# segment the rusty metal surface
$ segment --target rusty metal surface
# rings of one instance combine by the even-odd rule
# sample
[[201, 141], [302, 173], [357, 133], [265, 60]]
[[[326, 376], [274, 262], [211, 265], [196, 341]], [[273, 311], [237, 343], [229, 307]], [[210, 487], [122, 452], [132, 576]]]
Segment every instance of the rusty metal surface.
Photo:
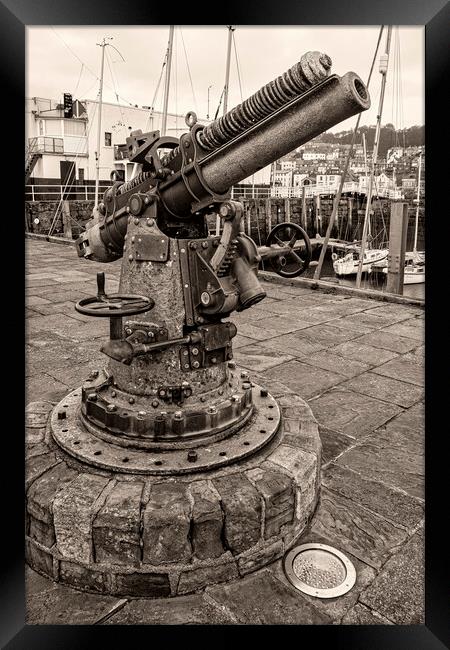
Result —
[[136, 261], [145, 261], [164, 262], [168, 260], [169, 254], [169, 238], [162, 234], [154, 233], [150, 233], [132, 237], [130, 241], [129, 254], [131, 254], [135, 257]]
[[[136, 474], [167, 475], [199, 472], [228, 465], [253, 455], [273, 438], [279, 427], [281, 419], [280, 410], [276, 401], [271, 395], [261, 396], [261, 387], [255, 384], [252, 388], [255, 409], [250, 421], [228, 438], [195, 447], [196, 459], [192, 461], [192, 454], [188, 457], [189, 449], [174, 449], [157, 452], [148, 450], [124, 448], [98, 438], [81, 423], [79, 416], [81, 388], [76, 389], [67, 395], [55, 408], [51, 417], [52, 434], [56, 442], [70, 455], [83, 462], [108, 470]], [[67, 416], [60, 420], [57, 413], [64, 410]]]

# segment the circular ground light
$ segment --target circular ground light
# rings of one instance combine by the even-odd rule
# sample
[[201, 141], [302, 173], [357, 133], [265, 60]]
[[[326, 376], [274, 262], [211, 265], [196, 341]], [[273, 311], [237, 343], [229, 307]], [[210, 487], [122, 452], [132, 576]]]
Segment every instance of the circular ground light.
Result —
[[293, 586], [300, 591], [311, 596], [322, 598], [334, 598], [345, 594], [354, 586], [356, 579], [356, 569], [345, 555], [335, 548], [320, 543], [311, 543], [298, 546], [290, 550], [284, 558], [284, 570], [287, 577]]

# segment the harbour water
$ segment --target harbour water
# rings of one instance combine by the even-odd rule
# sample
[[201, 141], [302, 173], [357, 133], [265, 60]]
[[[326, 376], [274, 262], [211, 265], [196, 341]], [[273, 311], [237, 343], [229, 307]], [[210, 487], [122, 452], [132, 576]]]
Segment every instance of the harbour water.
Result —
[[[333, 265], [330, 254], [327, 252], [322, 269], [321, 278], [322, 280], [343, 286], [356, 286], [356, 276], [337, 277], [334, 272]], [[373, 272], [371, 274], [363, 273], [361, 281], [361, 289], [368, 289], [382, 291], [386, 291], [386, 275], [381, 273]], [[415, 284], [404, 285], [403, 296], [425, 300], [425, 283]], [[310, 278], [314, 278], [315, 267], [311, 267], [300, 277]]]

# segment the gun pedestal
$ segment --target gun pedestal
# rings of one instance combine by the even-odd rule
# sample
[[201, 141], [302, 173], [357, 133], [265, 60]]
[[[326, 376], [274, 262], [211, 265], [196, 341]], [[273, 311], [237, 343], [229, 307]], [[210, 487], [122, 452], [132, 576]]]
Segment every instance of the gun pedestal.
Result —
[[[47, 436], [38, 451], [52, 461], [44, 465], [27, 492], [27, 561], [41, 573], [83, 590], [128, 596], [155, 597], [188, 593], [215, 583], [238, 578], [280, 557], [297, 540], [313, 515], [318, 498], [321, 446], [317, 424], [306, 402], [278, 383], [273, 395], [269, 382], [257, 380], [234, 363], [232, 343], [237, 330], [232, 320], [232, 312], [246, 310], [266, 297], [256, 274], [262, 258], [269, 260], [276, 272], [291, 278], [307, 269], [310, 258], [310, 240], [300, 227], [290, 224], [278, 225], [264, 248], [258, 249], [252, 239], [240, 231], [242, 204], [230, 200], [221, 180], [237, 175], [241, 166], [233, 162], [240, 145], [248, 152], [255, 142], [254, 158], [247, 158], [242, 173], [266, 163], [272, 149], [258, 145], [267, 127], [274, 157], [281, 155], [280, 146], [295, 147], [297, 142], [280, 134], [283, 114], [294, 129], [302, 110], [315, 115], [308, 137], [318, 134], [329, 118], [319, 121], [313, 86], [296, 100], [295, 94], [316, 76], [318, 93], [337, 121], [370, 106], [363, 84], [352, 77], [324, 79], [329, 69], [329, 58], [314, 52], [297, 65], [309, 66], [307, 74], [287, 73], [268, 95], [261, 94], [204, 130], [190, 120], [191, 132], [178, 140], [138, 132], [127, 139], [131, 160], [143, 166], [139, 175], [128, 183], [115, 183], [106, 193], [92, 226], [77, 240], [78, 255], [105, 262], [123, 256], [119, 294], [106, 295], [103, 276], [99, 275], [97, 296], [79, 301], [75, 308], [83, 313], [111, 318], [110, 337], [101, 348], [108, 362], [57, 405], [51, 414]], [[205, 217], [213, 212], [223, 219], [222, 236], [209, 235]], [[226, 170], [220, 167], [221, 154], [228, 160]], [[263, 105], [271, 96], [272, 108]], [[298, 137], [307, 137], [305, 126]], [[162, 158], [159, 149], [170, 149]]]

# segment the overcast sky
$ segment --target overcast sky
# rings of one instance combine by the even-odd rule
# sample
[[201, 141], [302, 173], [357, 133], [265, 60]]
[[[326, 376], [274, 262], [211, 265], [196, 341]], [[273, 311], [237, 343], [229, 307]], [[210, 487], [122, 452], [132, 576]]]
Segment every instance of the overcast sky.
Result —
[[[75, 99], [95, 99], [98, 93], [101, 49], [95, 45], [105, 36], [114, 37], [109, 42], [119, 50], [125, 61], [109, 46], [105, 67], [104, 101], [116, 102], [115, 88], [121, 99], [140, 106], [151, 104], [159, 79], [168, 41], [168, 27], [97, 26], [89, 27], [27, 27], [27, 95], [61, 100], [63, 92], [71, 92]], [[325, 27], [317, 26], [259, 27], [237, 26], [234, 34], [238, 63], [237, 67], [234, 45], [232, 51], [228, 108], [241, 102], [241, 90], [244, 99], [292, 66], [308, 50], [318, 50], [327, 53], [333, 61], [332, 72], [341, 75], [354, 70], [366, 83], [378, 37], [380, 27]], [[227, 26], [175, 27], [169, 111], [184, 114], [189, 110], [195, 110], [199, 117], [205, 118], [208, 110], [208, 86], [210, 90], [209, 115], [214, 116], [224, 84], [227, 40]], [[407, 26], [393, 29], [383, 117], [383, 123], [392, 122], [399, 128], [424, 123], [424, 28]], [[381, 83], [377, 60], [369, 89], [372, 102], [371, 108], [362, 115], [361, 124], [375, 124]], [[332, 131], [353, 128], [355, 117], [335, 126]], [[163, 87], [162, 81], [155, 104], [157, 110], [162, 109]], [[386, 29], [381, 40], [384, 52]]]

